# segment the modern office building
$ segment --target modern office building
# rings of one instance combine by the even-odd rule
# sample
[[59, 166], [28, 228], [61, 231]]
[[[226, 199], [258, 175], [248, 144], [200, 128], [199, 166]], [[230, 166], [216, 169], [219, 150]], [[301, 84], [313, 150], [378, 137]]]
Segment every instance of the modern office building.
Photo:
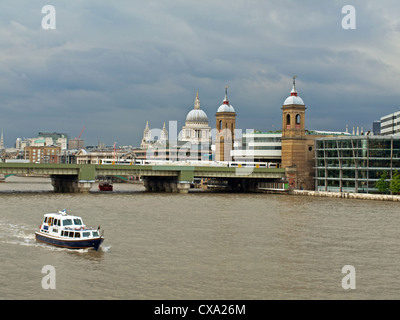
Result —
[[373, 125], [372, 131], [374, 135], [380, 135], [381, 133], [381, 122], [379, 121], [375, 121], [374, 120]]
[[236, 161], [261, 162], [272, 162], [281, 163], [281, 148], [282, 150], [281, 144], [282, 132], [258, 132], [257, 131], [250, 133], [242, 133], [242, 144], [230, 152], [235, 162]]
[[319, 138], [315, 140], [315, 180], [316, 191], [352, 192], [367, 193], [376, 191], [375, 185], [384, 171], [388, 172], [388, 177], [391, 178], [395, 170], [400, 170], [400, 136], [375, 136], [367, 135], [365, 136], [333, 137], [325, 138]]
[[380, 122], [380, 133], [383, 135], [389, 135], [393, 134], [400, 133], [400, 111], [381, 117]]

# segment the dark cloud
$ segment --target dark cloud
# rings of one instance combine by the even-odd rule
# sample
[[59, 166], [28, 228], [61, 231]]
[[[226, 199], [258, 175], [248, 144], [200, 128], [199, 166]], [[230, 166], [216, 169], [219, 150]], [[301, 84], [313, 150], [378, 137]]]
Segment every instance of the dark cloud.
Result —
[[115, 141], [122, 145], [138, 145], [147, 119], [152, 127], [161, 128], [164, 121], [177, 120], [180, 127], [193, 105], [195, 94], [199, 91], [202, 109], [206, 111], [211, 126], [215, 125], [215, 113], [223, 98], [225, 85], [229, 85], [229, 97], [236, 110], [238, 127], [264, 130], [281, 129], [281, 105], [291, 89], [291, 77], [296, 73], [299, 93], [307, 105], [307, 125], [308, 129], [343, 130], [346, 125], [370, 128], [373, 121], [388, 113], [398, 110], [400, 71], [398, 67], [400, 24], [397, 14], [400, 5], [394, 0], [377, 2], [356, 0], [352, 3], [356, 9], [357, 30], [343, 30], [341, 26], [341, 8], [349, 3], [340, 0], [321, 3], [315, 0], [297, 1], [290, 0], [276, 1], [205, 1], [191, 2], [180, 0], [160, 1], [127, 1], [110, 2], [95, 0], [54, 3], [57, 13], [57, 30], [41, 30], [42, 8], [45, 4], [40, 1], [5, 0], [0, 5], [0, 126], [4, 131], [7, 146], [11, 146], [17, 137], [31, 137], [44, 130], [68, 132], [74, 139], [85, 125], [83, 137], [88, 144], [96, 144], [99, 139], [110, 145]]

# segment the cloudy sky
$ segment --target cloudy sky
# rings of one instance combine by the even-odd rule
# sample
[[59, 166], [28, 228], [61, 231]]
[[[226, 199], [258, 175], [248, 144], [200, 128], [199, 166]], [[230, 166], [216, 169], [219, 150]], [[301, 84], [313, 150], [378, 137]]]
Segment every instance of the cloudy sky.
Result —
[[[164, 122], [177, 120], [179, 129], [184, 123], [186, 115], [193, 107], [195, 96], [198, 90], [202, 109], [207, 113], [211, 127], [215, 127], [215, 113], [224, 98], [224, 87], [229, 85], [229, 99], [236, 110], [238, 129], [281, 130], [281, 106], [291, 89], [292, 76], [297, 75], [297, 88], [307, 107], [306, 128], [318, 130], [344, 130], [346, 125], [371, 129], [373, 121], [384, 115], [400, 110], [400, 2], [393, 0], [331, 1], [303, 0], [211, 0], [194, 1], [184, 0], [120, 0], [116, 1], [92, 0], [61, 1], [57, 0], [2, 0], [0, 4], [0, 127], [4, 132], [6, 147], [12, 147], [17, 137], [35, 137], [39, 131], [65, 132], [75, 139], [85, 126], [82, 136], [86, 144], [96, 144], [99, 140], [111, 146], [116, 140], [118, 145], [139, 145], [147, 119], [151, 128], [161, 128]], [[342, 29], [342, 6], [352, 4], [356, 10], [356, 30]], [[43, 6], [51, 4], [56, 8], [56, 30], [42, 29]]]

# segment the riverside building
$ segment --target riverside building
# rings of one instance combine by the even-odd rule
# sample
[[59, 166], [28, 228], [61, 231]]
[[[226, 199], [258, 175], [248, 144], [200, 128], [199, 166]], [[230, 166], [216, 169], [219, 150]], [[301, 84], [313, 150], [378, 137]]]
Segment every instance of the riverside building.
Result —
[[390, 180], [395, 170], [400, 170], [400, 136], [375, 136], [367, 135], [363, 136], [335, 137], [321, 138], [315, 140], [315, 163], [316, 191], [350, 192], [365, 193], [376, 191], [375, 184], [379, 180], [382, 173], [386, 171]]

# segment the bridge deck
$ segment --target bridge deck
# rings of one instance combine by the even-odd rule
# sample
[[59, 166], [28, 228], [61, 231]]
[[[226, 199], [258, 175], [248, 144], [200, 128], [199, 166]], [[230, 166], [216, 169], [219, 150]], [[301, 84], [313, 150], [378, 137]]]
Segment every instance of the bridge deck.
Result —
[[74, 164], [58, 164], [8, 163], [0, 163], [0, 174], [6, 175], [11, 174], [32, 174], [55, 175], [77, 175], [79, 180], [94, 180], [97, 175], [111, 175], [128, 176], [132, 175], [170, 177], [176, 177], [183, 180], [191, 180], [195, 177], [218, 178], [239, 178], [272, 179], [283, 178], [286, 169], [245, 167], [241, 168], [223, 167], [200, 166], [148, 165], [96, 165], [86, 164], [82, 165]]

